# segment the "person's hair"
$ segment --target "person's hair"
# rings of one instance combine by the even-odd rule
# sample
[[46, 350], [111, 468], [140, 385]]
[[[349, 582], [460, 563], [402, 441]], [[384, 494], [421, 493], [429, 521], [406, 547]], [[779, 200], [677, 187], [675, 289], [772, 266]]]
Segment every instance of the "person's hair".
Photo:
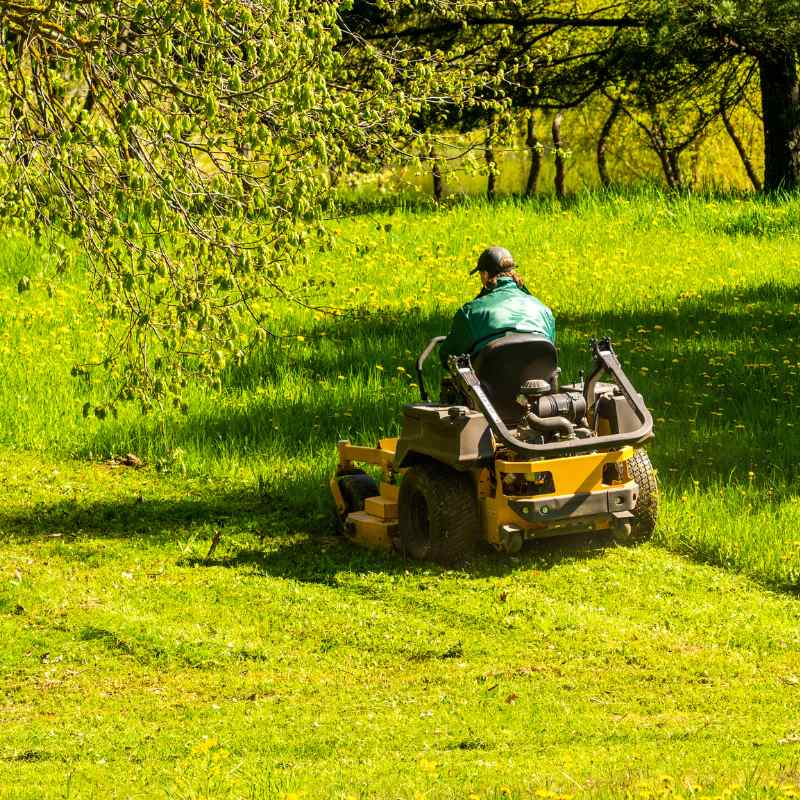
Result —
[[525, 284], [522, 278], [513, 267], [512, 267], [494, 275], [489, 276], [487, 280], [486, 288], [490, 289], [496, 286], [497, 279], [503, 277], [509, 277], [514, 280], [518, 288], [523, 288]]

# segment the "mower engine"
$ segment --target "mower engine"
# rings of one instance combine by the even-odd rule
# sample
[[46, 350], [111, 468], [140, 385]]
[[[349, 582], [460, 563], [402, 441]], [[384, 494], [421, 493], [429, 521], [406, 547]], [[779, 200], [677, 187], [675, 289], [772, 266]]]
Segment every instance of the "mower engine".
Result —
[[585, 398], [580, 391], [575, 390], [555, 392], [546, 380], [529, 380], [521, 385], [517, 398], [517, 402], [523, 410], [522, 420], [517, 427], [517, 436], [524, 441], [535, 444], [579, 438], [587, 438], [593, 435], [586, 418], [587, 407]]

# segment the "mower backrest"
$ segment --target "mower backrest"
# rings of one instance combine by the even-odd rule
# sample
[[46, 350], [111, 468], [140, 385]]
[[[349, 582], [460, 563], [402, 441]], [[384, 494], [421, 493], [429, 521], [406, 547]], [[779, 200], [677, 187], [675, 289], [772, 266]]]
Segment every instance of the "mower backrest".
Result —
[[498, 414], [507, 425], [516, 426], [522, 415], [522, 408], [516, 401], [520, 387], [525, 381], [537, 379], [546, 381], [556, 388], [558, 370], [557, 351], [549, 339], [528, 334], [508, 334], [493, 341], [480, 351], [473, 361], [473, 367], [485, 391]]

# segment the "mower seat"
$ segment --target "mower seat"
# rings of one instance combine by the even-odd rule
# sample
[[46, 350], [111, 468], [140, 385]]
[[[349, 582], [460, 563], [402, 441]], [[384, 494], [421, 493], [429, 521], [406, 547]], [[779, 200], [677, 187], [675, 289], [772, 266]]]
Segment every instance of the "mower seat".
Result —
[[557, 390], [558, 362], [556, 348], [549, 339], [530, 334], [514, 333], [505, 335], [491, 342], [480, 351], [473, 361], [473, 368], [495, 410], [506, 425], [513, 427], [519, 422], [523, 410], [516, 400], [521, 386], [525, 381], [537, 379], [546, 381]]

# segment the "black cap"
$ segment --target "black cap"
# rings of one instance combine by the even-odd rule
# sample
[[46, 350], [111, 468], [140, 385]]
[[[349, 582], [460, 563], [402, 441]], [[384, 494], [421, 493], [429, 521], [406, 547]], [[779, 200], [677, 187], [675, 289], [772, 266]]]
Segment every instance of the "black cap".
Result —
[[478, 260], [477, 265], [469, 274], [485, 271], [491, 276], [513, 269], [516, 266], [513, 257], [509, 251], [505, 248], [497, 246], [493, 246], [483, 251]]

